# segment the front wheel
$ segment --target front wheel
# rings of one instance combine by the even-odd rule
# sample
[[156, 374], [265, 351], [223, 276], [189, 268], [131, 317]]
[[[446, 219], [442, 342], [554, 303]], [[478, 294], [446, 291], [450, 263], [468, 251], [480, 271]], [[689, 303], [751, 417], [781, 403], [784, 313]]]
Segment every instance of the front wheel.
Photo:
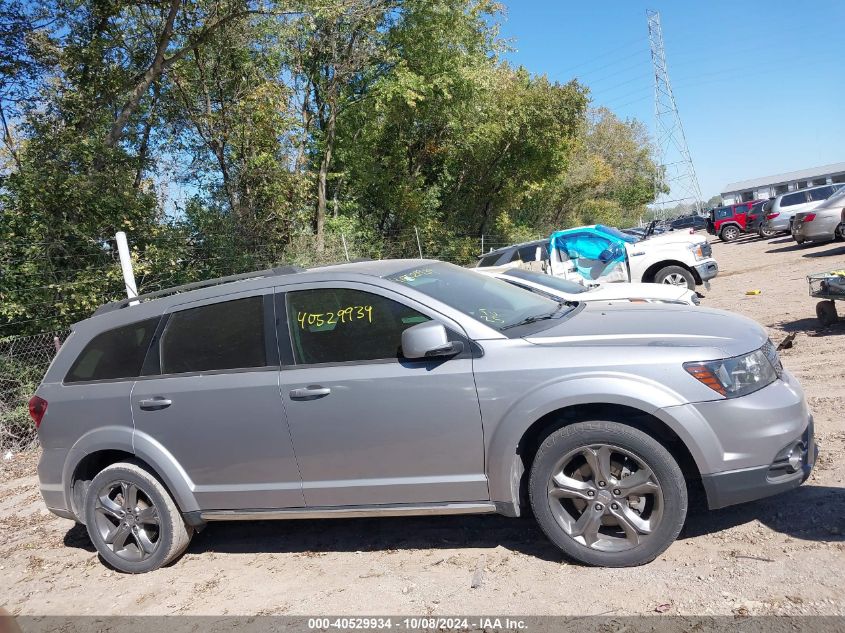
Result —
[[695, 290], [695, 279], [690, 271], [679, 266], [666, 266], [658, 271], [655, 276], [654, 281], [659, 283], [685, 287], [691, 290]]
[[132, 574], [152, 571], [172, 561], [186, 549], [192, 536], [192, 530], [185, 524], [175, 503], [162, 483], [144, 467], [132, 462], [121, 462], [106, 467], [92, 480], [85, 499], [85, 515], [88, 532], [92, 542], [103, 559], [117, 570]]
[[572, 559], [588, 565], [612, 567], [635, 566], [650, 562], [669, 547], [679, 534], [685, 520], [688, 503], [687, 489], [682, 471], [670, 453], [651, 436], [620, 423], [605, 421], [591, 421], [573, 424], [554, 431], [544, 440], [532, 464], [529, 486], [532, 509], [541, 528], [551, 541]]

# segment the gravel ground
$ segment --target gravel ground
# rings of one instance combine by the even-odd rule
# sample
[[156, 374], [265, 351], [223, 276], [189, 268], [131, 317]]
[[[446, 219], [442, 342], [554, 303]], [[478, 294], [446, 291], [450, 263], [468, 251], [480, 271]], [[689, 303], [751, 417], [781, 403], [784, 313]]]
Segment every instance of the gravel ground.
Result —
[[185, 557], [169, 567], [138, 577], [113, 572], [101, 564], [83, 528], [48, 514], [40, 501], [35, 473], [36, 455], [23, 455], [3, 464], [0, 474], [0, 604], [15, 614], [99, 615], [186, 614], [435, 614], [480, 613], [541, 615], [640, 614], [845, 614], [840, 572], [845, 569], [845, 491], [843, 485], [845, 449], [845, 371], [845, 321], [829, 329], [818, 329], [805, 278], [808, 273], [845, 266], [845, 247], [840, 243], [801, 247], [783, 238], [764, 241], [746, 238], [731, 244], [714, 243], [714, 252], [722, 270], [703, 304], [744, 313], [767, 327], [775, 343], [795, 332], [794, 346], [782, 353], [784, 364], [802, 381], [814, 412], [822, 456], [810, 480], [797, 491], [746, 505], [713, 512], [697, 511], [690, 515], [680, 539], [654, 563], [634, 569], [590, 569], [567, 563], [529, 520], [492, 516], [214, 524], [195, 538]]

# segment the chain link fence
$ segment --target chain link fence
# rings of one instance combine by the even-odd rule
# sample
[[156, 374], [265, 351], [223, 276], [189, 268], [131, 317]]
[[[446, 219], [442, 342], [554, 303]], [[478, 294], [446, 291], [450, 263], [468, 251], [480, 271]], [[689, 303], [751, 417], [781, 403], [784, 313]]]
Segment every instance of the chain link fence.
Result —
[[[437, 227], [413, 228], [388, 235], [378, 240], [360, 234], [327, 233], [321, 249], [317, 249], [313, 235], [296, 238], [283, 251], [262, 252], [262, 261], [258, 262], [248, 258], [243, 261], [233, 262], [228, 274], [243, 272], [272, 264], [293, 263], [308, 267], [358, 259], [411, 258], [421, 257], [438, 259], [464, 265], [472, 263], [480, 254], [510, 244], [501, 237], [458, 236], [441, 231]], [[11, 455], [37, 447], [37, 435], [28, 411], [28, 401], [35, 391], [61, 343], [69, 335], [69, 330], [60, 330], [31, 335], [0, 338], [0, 464]], [[142, 289], [146, 291], [160, 289], [156, 287]]]
[[28, 400], [32, 396], [55, 355], [60, 344], [68, 335], [68, 329], [34, 335], [0, 339], [0, 452], [5, 460], [11, 454], [35, 448], [38, 444], [34, 425], [29, 415]]

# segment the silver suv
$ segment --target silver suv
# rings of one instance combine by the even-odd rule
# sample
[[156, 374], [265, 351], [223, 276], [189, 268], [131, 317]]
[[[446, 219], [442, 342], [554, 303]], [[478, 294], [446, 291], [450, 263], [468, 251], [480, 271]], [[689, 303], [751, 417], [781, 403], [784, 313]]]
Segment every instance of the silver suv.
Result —
[[308, 270], [276, 269], [179, 288], [105, 306], [74, 327], [30, 403], [43, 451], [38, 470], [42, 494], [51, 512], [83, 523], [104, 561], [123, 572], [148, 572], [180, 556], [194, 533], [211, 521], [479, 513], [519, 516], [529, 504], [546, 535], [570, 557], [591, 565], [628, 566], [649, 562], [671, 544], [685, 523], [689, 491], [702, 486], [711, 509], [793, 489], [807, 478], [815, 460], [812, 419], [799, 383], [783, 368], [764, 331], [753, 321], [722, 311], [677, 305], [609, 305], [557, 302], [450, 264], [427, 260], [394, 260], [346, 264]]
[[762, 230], [770, 235], [781, 232], [791, 232], [793, 218], [797, 213], [812, 210], [820, 205], [837, 191], [842, 188], [845, 184], [829, 184], [781, 194], [776, 197], [762, 225]]

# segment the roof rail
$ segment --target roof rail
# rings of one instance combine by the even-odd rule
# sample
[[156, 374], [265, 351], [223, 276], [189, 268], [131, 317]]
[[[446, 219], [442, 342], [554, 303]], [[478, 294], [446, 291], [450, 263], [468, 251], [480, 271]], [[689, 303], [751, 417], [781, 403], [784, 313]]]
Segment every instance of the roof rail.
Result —
[[299, 273], [306, 269], [296, 266], [288, 265], [279, 267], [227, 276], [185, 284], [124, 299], [102, 305], [94, 312], [94, 316], [125, 308], [133, 302], [139, 302], [198, 289], [244, 280]]

